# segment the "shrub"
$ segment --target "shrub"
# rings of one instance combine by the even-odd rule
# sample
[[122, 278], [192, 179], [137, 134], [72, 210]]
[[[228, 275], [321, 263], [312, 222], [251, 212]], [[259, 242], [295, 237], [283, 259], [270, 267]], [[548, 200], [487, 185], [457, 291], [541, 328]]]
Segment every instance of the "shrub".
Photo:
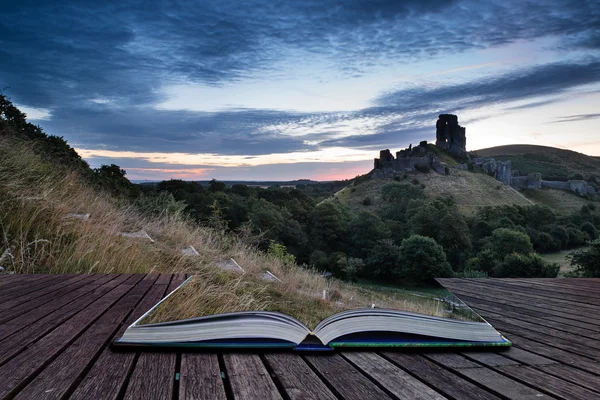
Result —
[[449, 277], [453, 275], [450, 265], [446, 260], [446, 256], [442, 247], [434, 239], [418, 235], [413, 235], [408, 238], [403, 240], [399, 250], [399, 264], [401, 267], [401, 277], [411, 282], [420, 282], [429, 281], [439, 277]]
[[546, 263], [541, 257], [536, 254], [511, 254], [506, 256], [502, 263], [492, 271], [492, 276], [497, 277], [519, 278], [542, 277], [552, 278], [557, 276], [560, 268], [558, 264], [554, 263], [550, 264]]
[[581, 226], [580, 230], [585, 233], [589, 236], [590, 240], [594, 240], [598, 238], [598, 235], [596, 227], [591, 223], [590, 222], [586, 222]]
[[420, 181], [416, 178], [413, 178], [411, 182], [411, 183], [415, 185], [419, 185]]
[[600, 240], [596, 240], [591, 243], [589, 249], [582, 250], [575, 252], [567, 257], [576, 268], [575, 272], [578, 276], [585, 277], [591, 277], [595, 278], [600, 277]]
[[571, 228], [567, 228], [568, 238], [568, 246], [571, 247], [577, 247], [581, 246], [585, 244], [588, 238], [586, 234], [583, 232], [575, 228], [569, 227]]
[[505, 228], [501, 228], [494, 230], [490, 239], [491, 250], [496, 254], [499, 259], [501, 259], [510, 254], [528, 254], [533, 252], [533, 247], [529, 237], [525, 233]]
[[368, 206], [372, 205], [372, 199], [369, 197], [367, 197], [363, 199], [362, 203], [364, 206]]

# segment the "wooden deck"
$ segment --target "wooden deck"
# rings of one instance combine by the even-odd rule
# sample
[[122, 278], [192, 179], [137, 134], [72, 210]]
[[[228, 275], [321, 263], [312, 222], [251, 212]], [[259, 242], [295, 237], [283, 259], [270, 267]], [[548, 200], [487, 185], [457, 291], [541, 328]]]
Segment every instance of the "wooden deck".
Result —
[[446, 279], [441, 282], [476, 310], [515, 344], [509, 351], [485, 352], [388, 352], [341, 352], [332, 354], [155, 352], [115, 352], [108, 344], [134, 320], [186, 278], [182, 275], [0, 275], [0, 398], [35, 399], [334, 399], [520, 399], [556, 398], [589, 400], [600, 399], [600, 279], [467, 280]]

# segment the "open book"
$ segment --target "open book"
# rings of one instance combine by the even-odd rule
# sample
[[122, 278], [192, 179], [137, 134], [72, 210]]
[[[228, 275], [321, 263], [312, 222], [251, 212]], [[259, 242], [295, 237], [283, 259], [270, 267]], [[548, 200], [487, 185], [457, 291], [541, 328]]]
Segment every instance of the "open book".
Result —
[[[464, 346], [511, 346], [510, 342], [499, 333], [488, 323], [452, 294], [440, 287], [430, 295], [410, 291], [399, 294], [403, 300], [384, 304], [395, 306], [399, 309], [377, 308], [375, 304], [370, 304], [371, 308], [347, 308], [343, 304], [335, 306], [343, 309], [327, 317], [311, 328], [307, 322], [278, 311], [284, 305], [272, 304], [265, 310], [231, 312], [183, 318], [193, 313], [203, 314], [201, 306], [195, 311], [189, 311], [195, 291], [189, 279], [131, 325], [114, 344], [129, 346], [222, 348], [288, 348], [300, 350], [328, 350], [347, 347], [441, 347]], [[418, 309], [419, 313], [405, 310]]]

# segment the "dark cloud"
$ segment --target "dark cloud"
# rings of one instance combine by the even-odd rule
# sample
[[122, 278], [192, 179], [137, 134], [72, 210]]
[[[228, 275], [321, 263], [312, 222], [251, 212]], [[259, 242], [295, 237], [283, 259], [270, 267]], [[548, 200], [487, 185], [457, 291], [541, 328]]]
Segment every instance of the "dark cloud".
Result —
[[29, 106], [50, 107], [78, 103], [83, 98], [114, 98], [128, 104], [150, 104], [160, 100], [156, 90], [164, 84], [191, 81], [216, 85], [251, 76], [258, 71], [275, 73], [275, 63], [290, 54], [300, 51], [327, 57], [342, 74], [355, 75], [372, 66], [501, 45], [520, 40], [556, 35], [571, 36], [589, 48], [597, 45], [600, 11], [597, 1], [502, 1], [491, 2], [428, 0], [353, 0], [342, 2], [337, 0], [275, 1], [153, 1], [127, 0], [123, 1], [34, 1], [4, 2], [0, 22], [0, 83], [11, 87], [16, 100]]
[[592, 60], [587, 62], [577, 63], [559, 63], [543, 65], [519, 70], [500, 76], [454, 85], [450, 85], [432, 89], [417, 88], [395, 91], [382, 96], [377, 99], [377, 104], [388, 107], [392, 106], [404, 109], [422, 109], [446, 107], [454, 110], [473, 108], [548, 95], [556, 95], [578, 86], [592, 84], [600, 82], [600, 61]]
[[594, 119], [600, 118], [600, 113], [594, 113], [590, 114], [583, 114], [575, 115], [563, 116], [558, 118], [554, 121], [552, 122], [557, 123], [570, 122]]

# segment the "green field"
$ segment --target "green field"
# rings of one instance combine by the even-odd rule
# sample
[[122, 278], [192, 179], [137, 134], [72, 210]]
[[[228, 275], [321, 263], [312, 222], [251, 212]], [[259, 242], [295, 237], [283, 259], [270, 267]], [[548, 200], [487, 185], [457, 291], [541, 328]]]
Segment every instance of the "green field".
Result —
[[541, 254], [539, 255], [547, 262], [554, 263], [558, 263], [560, 266], [560, 271], [558, 276], [564, 276], [566, 272], [573, 271], [574, 267], [567, 258], [568, 255], [576, 251], [586, 249], [587, 247], [582, 248], [562, 251], [557, 253]]

